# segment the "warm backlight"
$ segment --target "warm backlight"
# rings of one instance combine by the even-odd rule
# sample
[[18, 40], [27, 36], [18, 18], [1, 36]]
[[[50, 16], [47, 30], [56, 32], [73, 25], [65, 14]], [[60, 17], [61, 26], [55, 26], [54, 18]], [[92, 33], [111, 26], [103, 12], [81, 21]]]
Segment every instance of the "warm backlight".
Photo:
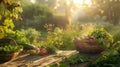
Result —
[[78, 5], [84, 4], [91, 5], [91, 0], [74, 0], [74, 2], [77, 6]]

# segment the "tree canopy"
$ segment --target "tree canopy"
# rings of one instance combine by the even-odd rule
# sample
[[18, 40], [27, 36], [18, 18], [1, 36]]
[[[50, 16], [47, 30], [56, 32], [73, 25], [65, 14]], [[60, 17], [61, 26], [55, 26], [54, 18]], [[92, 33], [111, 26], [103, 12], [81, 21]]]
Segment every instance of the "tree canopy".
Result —
[[23, 11], [22, 16], [23, 20], [22, 23], [16, 23], [15, 26], [16, 24], [16, 29], [20, 29], [20, 25], [21, 26], [23, 26], [21, 28], [26, 28], [24, 29], [31, 27], [37, 29], [35, 30], [40, 30], [44, 28], [44, 24], [45, 24], [50, 21], [48, 20], [51, 19], [53, 15], [53, 13], [54, 11], [46, 5], [38, 4], [37, 3], [35, 4], [30, 3], [32, 4], [27, 4], [23, 6], [22, 5]]
[[95, 10], [93, 12], [97, 13], [95, 14], [98, 15], [96, 14], [100, 15], [100, 16], [105, 18], [105, 20], [115, 25], [119, 23], [120, 19], [119, 21], [120, 17], [120, 0], [92, 0], [93, 4], [93, 5], [95, 8]]

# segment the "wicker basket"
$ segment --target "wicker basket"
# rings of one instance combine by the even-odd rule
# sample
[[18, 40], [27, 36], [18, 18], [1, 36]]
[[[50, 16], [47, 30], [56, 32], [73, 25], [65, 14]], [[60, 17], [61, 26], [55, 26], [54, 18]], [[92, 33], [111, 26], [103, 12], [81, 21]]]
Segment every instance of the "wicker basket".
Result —
[[[7, 61], [11, 60], [17, 56], [20, 52], [21, 51], [10, 54], [0, 54], [0, 61]], [[11, 44], [15, 45], [16, 47], [17, 44], [15, 40], [11, 38], [4, 38], [0, 39], [0, 46], [4, 46], [8, 44], [8, 43]]]
[[93, 40], [92, 41], [88, 40], [84, 40], [74, 39], [74, 44], [76, 47], [76, 48], [79, 52], [80, 53], [93, 53], [91, 54], [95, 53], [99, 53], [103, 51], [103, 50], [100, 46], [97, 41]]
[[10, 44], [12, 44], [16, 46], [17, 45], [16, 41], [12, 38], [4, 38], [0, 39], [0, 46], [4, 46]]
[[20, 52], [14, 52], [16, 53], [8, 54], [0, 54], [0, 61], [4, 62], [9, 61], [15, 58], [19, 53]]

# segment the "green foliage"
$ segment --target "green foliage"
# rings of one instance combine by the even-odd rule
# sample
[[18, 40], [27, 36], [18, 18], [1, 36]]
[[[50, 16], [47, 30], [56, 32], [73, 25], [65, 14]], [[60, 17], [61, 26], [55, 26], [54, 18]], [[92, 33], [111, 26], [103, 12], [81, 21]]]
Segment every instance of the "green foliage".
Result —
[[45, 5], [35, 3], [37, 4], [28, 3], [30, 4], [27, 4], [23, 6], [21, 7], [23, 7], [23, 11], [24, 11], [22, 14], [22, 16], [24, 20], [22, 22], [24, 23], [18, 23], [14, 25], [16, 25], [16, 29], [20, 29], [21, 27], [26, 29], [27, 28], [31, 27], [36, 29], [37, 30], [44, 30], [45, 29], [44, 26], [48, 21], [49, 23], [49, 19], [51, 19], [53, 15], [53, 10], [47, 6]]
[[[73, 41], [74, 37], [79, 36], [81, 35], [81, 31], [79, 31], [73, 28], [73, 29], [66, 30], [62, 30], [61, 33], [62, 34], [58, 34], [59, 37], [57, 38], [61, 38], [61, 43], [63, 44], [60, 44], [59, 49], [66, 50], [76, 49], [75, 48], [75, 47], [73, 43]], [[56, 29], [55, 33], [60, 33], [58, 32], [56, 32], [60, 30], [58, 29]]]
[[100, 29], [95, 29], [90, 35], [94, 37], [95, 37], [95, 38], [101, 46], [103, 49], [110, 48], [111, 45], [109, 45], [113, 42], [113, 38], [112, 35], [110, 35], [107, 31], [102, 28]]
[[119, 64], [120, 60], [120, 51], [119, 53], [120, 49], [120, 42], [119, 41], [115, 43], [114, 46], [113, 46], [109, 49], [103, 52], [101, 56], [99, 57], [94, 61], [92, 63], [90, 66], [91, 67], [119, 67], [120, 62]]
[[4, 29], [3, 31], [2, 27], [0, 27], [0, 38], [3, 38], [4, 36]]
[[28, 44], [29, 42], [29, 40], [24, 36], [26, 35], [22, 34], [24, 33], [18, 30], [14, 31], [10, 30], [9, 31], [8, 33], [7, 31], [5, 37], [7, 37], [15, 39], [18, 44]]
[[55, 65], [49, 65], [46, 67], [68, 67], [68, 65], [63, 63], [58, 63]]
[[46, 33], [48, 33], [46, 37], [47, 38], [42, 41], [40, 41], [40, 46], [52, 46], [58, 48], [63, 44], [61, 38], [62, 30], [58, 29], [57, 31], [52, 32], [51, 29], [48, 29], [48, 32]]
[[[28, 19], [33, 19], [38, 16], [38, 17], [43, 16], [47, 17], [48, 16], [51, 14], [52, 16], [52, 11], [48, 6], [39, 4], [28, 4], [30, 5], [23, 6], [23, 10], [24, 10], [23, 14], [24, 16], [22, 17], [27, 17], [24, 19], [30, 18]], [[34, 10], [34, 11], [33, 12], [33, 10]], [[28, 12], [29, 12], [29, 13], [28, 14]], [[30, 13], [32, 14], [29, 14]], [[32, 17], [31, 18], [31, 16], [32, 16]]]
[[78, 64], [90, 61], [90, 58], [87, 56], [82, 55], [78, 54], [74, 54], [76, 55], [72, 55], [71, 57], [67, 58], [63, 58], [63, 61], [59, 63], [55, 63], [57, 64], [46, 66], [49, 67], [70, 67], [71, 64], [75, 64], [73, 65]]
[[66, 17], [67, 16], [56, 14], [55, 13], [48, 23], [49, 24], [53, 24], [55, 29], [57, 27], [58, 27], [62, 29], [67, 29], [70, 22], [69, 21]]
[[57, 50], [58, 49], [54, 46], [52, 45], [49, 45], [45, 46], [49, 54], [55, 54]]
[[0, 3], [0, 30], [2, 30], [1, 34], [2, 32], [3, 34], [2, 33], [0, 38], [4, 37], [6, 34], [7, 33], [13, 29], [14, 27], [14, 25], [13, 20], [17, 20], [21, 18], [20, 13], [21, 15], [22, 9], [20, 6], [20, 2], [19, 2], [15, 0], [1, 0]]
[[12, 0], [13, 1], [6, 0], [2, 0], [0, 4], [0, 10], [1, 8], [0, 13], [0, 22], [2, 26], [2, 24], [6, 25], [7, 28], [11, 28], [12, 26], [12, 29], [14, 25], [13, 24], [13, 20], [19, 19], [21, 17], [19, 16], [22, 11], [22, 8], [20, 6], [20, 2], [19, 2]]
[[50, 7], [54, 8], [56, 5], [56, 0], [47, 0], [49, 1], [41, 0], [36, 0], [36, 2], [42, 4], [46, 4]]
[[91, 59], [90, 58], [79, 54], [77, 54], [72, 56], [68, 58], [66, 58], [62, 61], [65, 62], [66, 62], [70, 64], [77, 64], [87, 62]]
[[105, 20], [109, 21], [110, 23], [115, 24], [115, 25], [119, 23], [120, 15], [120, 7], [118, 6], [120, 6], [119, 2], [120, 2], [119, 0], [103, 0], [105, 1], [99, 0], [93, 0], [93, 3], [96, 3], [93, 5], [97, 8], [93, 9], [96, 16], [97, 15], [98, 15], [102, 17], [105, 17]]
[[115, 26], [114, 25], [107, 22], [99, 22], [95, 23], [91, 23], [96, 25], [94, 26], [97, 28], [103, 28], [111, 34], [114, 35], [118, 30], [119, 28], [120, 30], [120, 28], [119, 24]]
[[114, 31], [114, 25], [106, 22], [106, 23], [100, 25], [103, 25], [103, 28], [108, 31], [111, 32], [113, 29]]
[[[73, 30], [74, 29], [68, 30], [63, 30], [59, 28], [57, 28], [53, 31], [48, 31], [48, 33], [46, 37], [43, 41], [40, 41], [40, 45], [42, 46], [46, 45], [50, 46], [49, 45], [55, 46], [57, 49], [67, 50], [71, 49], [75, 49], [75, 47], [73, 43], [73, 40], [75, 36], [79, 36], [80, 35], [80, 31], [75, 31], [75, 29]], [[50, 30], [50, 29], [49, 28], [49, 30]]]
[[43, 27], [47, 24], [53, 24], [55, 29], [55, 27], [58, 27], [64, 29], [66, 29], [69, 21], [68, 20], [64, 15], [57, 15], [54, 10], [55, 9], [49, 8], [51, 7], [44, 4], [43, 4], [39, 3], [41, 4], [35, 3], [36, 4], [28, 3], [28, 4], [24, 4], [23, 8], [23, 12], [24, 11], [22, 15], [23, 19], [23, 22], [22, 20], [23, 23], [16, 23], [15, 26], [16, 26], [15, 29], [20, 29], [21, 27], [26, 29], [30, 27], [34, 28], [39, 31], [44, 30], [42, 31], [47, 30]]
[[55, 54], [58, 49], [56, 48], [54, 44], [50, 44], [51, 42], [52, 41], [48, 41], [44, 40], [46, 41], [40, 41], [38, 46], [41, 47], [45, 47], [48, 51], [49, 54]]
[[81, 35], [81, 32], [79, 31], [70, 30], [66, 31], [63, 31], [62, 35], [61, 33], [62, 39], [63, 44], [61, 45], [60, 49], [65, 50], [75, 49], [75, 47], [73, 41], [74, 37]]
[[[10, 0], [2, 0], [0, 3], [0, 9], [1, 7], [0, 15], [1, 19], [0, 17], [1, 22], [0, 20], [1, 23], [5, 21], [7, 19], [12, 20], [13, 19], [14, 20], [19, 18], [20, 16], [18, 15], [22, 12], [22, 8], [20, 6], [20, 2], [18, 1], [12, 0], [8, 1]], [[8, 23], [9, 23], [9, 22], [8, 21]]]
[[8, 45], [4, 46], [1, 46], [0, 49], [0, 54], [10, 54], [20, 51], [23, 47], [19, 45], [18, 46], [12, 45]]
[[120, 41], [120, 31], [114, 31], [113, 37], [115, 42], [118, 41]]
[[30, 28], [25, 30], [23, 29], [19, 32], [22, 32], [27, 39], [28, 39], [31, 44], [33, 44], [37, 42], [38, 42], [38, 41], [40, 37], [41, 33], [36, 30], [32, 28]]
[[101, 38], [106, 39], [112, 41], [113, 41], [112, 38], [112, 37], [107, 31], [102, 28], [98, 29], [96, 29], [90, 34], [93, 36], [97, 39]]
[[57, 63], [58, 67], [69, 67], [65, 64], [61, 63]]

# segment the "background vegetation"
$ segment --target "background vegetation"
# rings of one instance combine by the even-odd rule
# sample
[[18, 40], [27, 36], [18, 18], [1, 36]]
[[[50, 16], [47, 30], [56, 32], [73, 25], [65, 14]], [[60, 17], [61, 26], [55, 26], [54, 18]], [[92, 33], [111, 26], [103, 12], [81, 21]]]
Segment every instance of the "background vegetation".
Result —
[[[52, 52], [49, 53], [55, 53], [55, 50], [59, 49], [60, 50], [71, 50], [75, 49], [74, 42], [73, 44], [73, 39], [76, 37], [81, 38], [81, 39], [88, 35], [90, 32], [97, 28], [103, 28], [109, 33], [112, 35], [114, 40], [112, 44], [114, 45], [112, 46], [110, 46], [108, 50], [99, 58], [91, 65], [95, 66], [97, 65], [101, 67], [101, 65], [106, 66], [118, 66], [120, 59], [120, 49], [119, 45], [120, 37], [120, 33], [119, 28], [120, 30], [120, 23], [119, 25], [120, 19], [120, 0], [103, 0], [105, 1], [99, 0], [91, 0], [91, 3], [88, 4], [84, 2], [88, 0], [84, 0], [81, 5], [78, 6], [77, 3], [73, 2], [77, 0], [36, 0], [36, 2], [32, 2], [32, 0], [0, 0], [0, 38], [4, 38], [8, 37], [9, 38], [13, 38], [19, 45], [21, 44], [25, 45], [26, 44], [32, 44], [37, 47], [44, 47]], [[20, 48], [16, 47], [17, 48], [12, 50], [13, 46], [10, 45], [5, 48], [5, 50], [3, 48], [5, 47], [0, 47], [0, 49], [5, 51], [10, 48], [11, 49], [7, 51], [12, 51], [19, 49]], [[73, 61], [74, 59], [67, 61], [71, 61], [73, 63], [81, 62], [82, 61], [80, 57], [81, 56], [76, 56], [75, 59], [77, 61]], [[76, 58], [77, 57], [79, 58], [78, 62]], [[81, 1], [83, 0], [79, 0], [77, 1]], [[117, 62], [117, 64], [115, 63], [113, 62]], [[111, 62], [112, 64], [112, 65], [110, 64]], [[99, 34], [98, 32], [97, 35]], [[117, 43], [117, 48], [116, 46]]]

